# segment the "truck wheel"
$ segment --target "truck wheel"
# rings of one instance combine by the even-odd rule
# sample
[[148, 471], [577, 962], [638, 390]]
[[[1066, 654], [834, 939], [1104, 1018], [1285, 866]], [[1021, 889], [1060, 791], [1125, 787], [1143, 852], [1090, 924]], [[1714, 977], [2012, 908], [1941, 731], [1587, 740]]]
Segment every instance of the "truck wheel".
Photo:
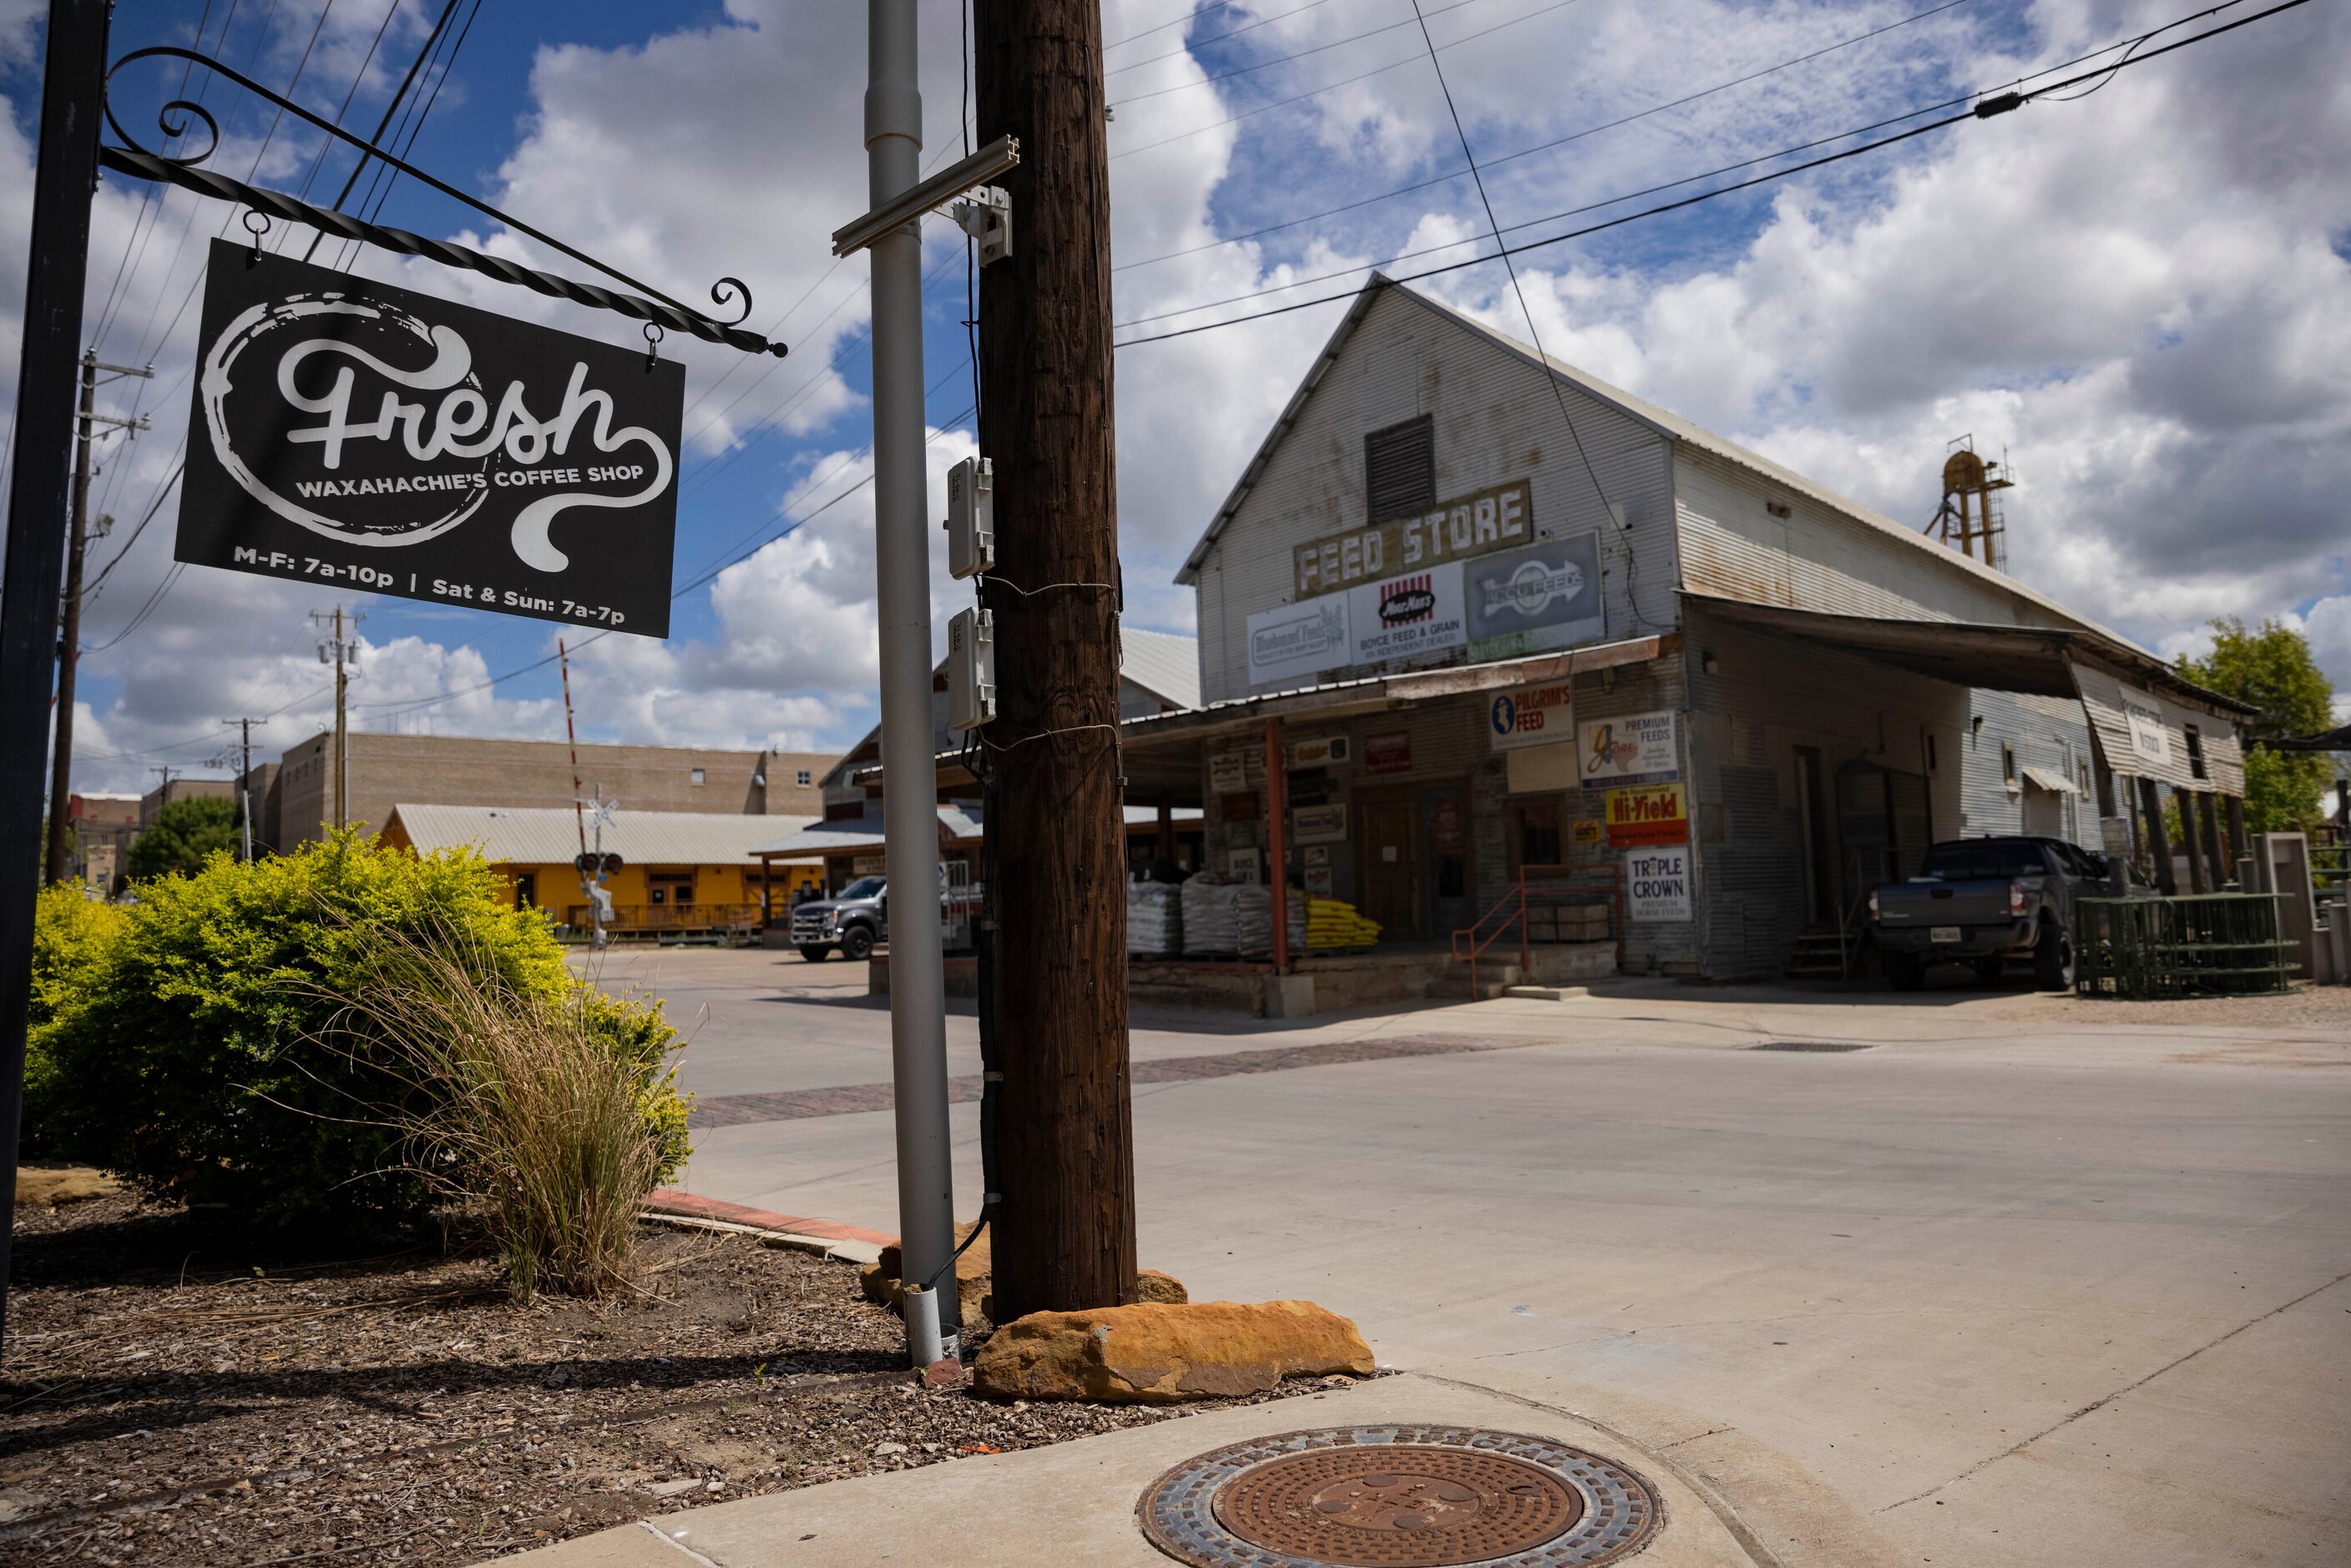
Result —
[[825, 961], [831, 956], [831, 949], [829, 946], [820, 944], [802, 945], [798, 949], [804, 961], [811, 963], [820, 963]]
[[851, 962], [862, 962], [870, 957], [875, 940], [870, 929], [861, 925], [848, 927], [841, 935], [841, 947], [844, 957]]
[[2002, 977], [2004, 967], [2004, 959], [1998, 955], [1975, 960], [1973, 967], [1980, 982], [1988, 987], [1997, 985]]
[[1899, 952], [1889, 952], [1884, 955], [1884, 967], [1889, 984], [1894, 990], [1907, 992], [1918, 990], [1922, 988], [1925, 969], [1924, 962], [1915, 955]]
[[2070, 990], [2074, 988], [2076, 969], [2075, 955], [2070, 936], [2064, 928], [2053, 922], [2043, 926], [2035, 946], [2033, 963], [2035, 981], [2042, 988], [2054, 991]]

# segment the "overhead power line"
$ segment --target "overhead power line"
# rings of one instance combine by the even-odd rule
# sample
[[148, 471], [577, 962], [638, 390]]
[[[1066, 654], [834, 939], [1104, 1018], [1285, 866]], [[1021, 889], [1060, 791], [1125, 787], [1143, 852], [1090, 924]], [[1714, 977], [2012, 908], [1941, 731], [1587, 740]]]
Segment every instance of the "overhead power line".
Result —
[[[1307, 4], [1206, 37], [1190, 40], [1185, 47], [1141, 60], [1106, 69], [1105, 78], [1166, 60], [1191, 57], [1208, 46], [1262, 27], [1328, 4], [1331, 0], [1307, 0]], [[1150, 31], [1163, 30], [1207, 14], [1217, 7], [1209, 7]], [[1144, 35], [1134, 35], [1126, 42]], [[1118, 45], [1105, 45], [1106, 50]]]
[[[1973, 108], [1898, 133], [1668, 203], [1551, 236], [1501, 247], [1492, 253], [1392, 278], [1390, 282], [1404, 283], [1458, 271], [1687, 208], [1902, 142], [1972, 120], [1987, 119], [2019, 109], [2043, 97], [2082, 83], [2107, 77], [2126, 67], [2143, 64], [2168, 54], [2306, 4], [2310, 0], [2283, 0], [2281, 4], [2158, 48], [2025, 92], [2012, 91], [1981, 96]], [[1347, 299], [1361, 292], [1359, 287], [1216, 321], [1128, 340], [1114, 345], [1120, 349], [1186, 336]], [[1303, 285], [1296, 282], [1237, 297], [1225, 303], [1277, 293]], [[1348, 276], [1365, 268], [1349, 268], [1346, 273], [1324, 276]], [[2215, 15], [2226, 5], [2195, 15]], [[1782, 152], [1748, 162], [1765, 162]]]
[[[1417, 14], [1414, 20], [1393, 23], [1249, 65], [1202, 76], [1199, 79], [1144, 92], [1126, 94], [1114, 99], [1122, 106], [1206, 87], [1222, 81], [1249, 75], [1416, 25]], [[1456, 0], [1452, 3], [1428, 14], [1439, 16], [1477, 4], [1481, 0]], [[1544, 10], [1557, 9], [1575, 0], [1558, 0]], [[1544, 13], [1541, 9], [1516, 19], [1521, 21]], [[1158, 57], [1163, 59], [1176, 57], [1172, 55]]]
[[[1481, 167], [1488, 170], [1688, 104], [1832, 54], [1965, 5], [1972, 0], [1945, 0], [1930, 8], [1695, 92], [1518, 151], [1488, 158]], [[1460, 169], [1376, 194], [1237, 235], [1114, 266], [1113, 271], [1125, 271], [1243, 243], [1273, 233], [1458, 181], [1469, 172]]]
[[[1309, 90], [1244, 110], [1226, 118], [1109, 155], [1113, 162], [1171, 144], [1357, 83], [1418, 61], [1422, 56], [1417, 50], [1404, 58]], [[1552, 5], [1454, 39], [1440, 48], [1448, 50], [1580, 2], [1576, 0], [1555, 0]]]

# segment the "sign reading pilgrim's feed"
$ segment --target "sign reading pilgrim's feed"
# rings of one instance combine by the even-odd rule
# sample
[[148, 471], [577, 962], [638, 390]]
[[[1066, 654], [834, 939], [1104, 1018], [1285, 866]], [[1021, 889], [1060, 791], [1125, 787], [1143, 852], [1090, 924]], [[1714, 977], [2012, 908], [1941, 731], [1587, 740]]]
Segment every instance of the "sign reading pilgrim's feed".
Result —
[[175, 554], [181, 561], [664, 638], [668, 630], [684, 373], [682, 365], [346, 275], [215, 241], [206, 285], [193, 413]]

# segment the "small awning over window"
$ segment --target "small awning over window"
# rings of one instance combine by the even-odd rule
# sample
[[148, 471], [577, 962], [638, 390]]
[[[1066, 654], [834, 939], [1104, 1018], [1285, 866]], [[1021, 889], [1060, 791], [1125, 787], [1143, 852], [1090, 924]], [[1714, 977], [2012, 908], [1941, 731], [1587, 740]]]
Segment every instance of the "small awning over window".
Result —
[[2033, 788], [2067, 795], [2078, 795], [2079, 791], [2075, 784], [2062, 774], [2028, 764], [2022, 770], [2025, 783]]

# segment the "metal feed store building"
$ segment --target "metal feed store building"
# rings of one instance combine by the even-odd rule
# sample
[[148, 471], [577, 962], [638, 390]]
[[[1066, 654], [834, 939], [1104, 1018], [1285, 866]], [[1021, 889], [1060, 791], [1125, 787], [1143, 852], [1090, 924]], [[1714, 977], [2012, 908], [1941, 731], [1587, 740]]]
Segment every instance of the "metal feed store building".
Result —
[[[1354, 904], [1385, 928], [1376, 953], [1437, 974], [1436, 952], [1526, 899], [1555, 976], [1609, 967], [1716, 978], [1846, 970], [1859, 962], [1860, 915], [1872, 884], [1912, 873], [1932, 841], [2023, 830], [2095, 848], [2119, 831], [2170, 881], [2176, 848], [2160, 839], [2162, 790], [2177, 791], [2189, 831], [2178, 874], [2182, 890], [2218, 883], [2245, 851], [2238, 704], [2185, 683], [2158, 658], [1976, 559], [1406, 288], [1376, 277], [1357, 298], [1192, 551], [1177, 580], [1196, 591], [1201, 706], [1128, 718], [1123, 736], [1129, 803], [1202, 806], [1208, 867], [1256, 880], [1279, 854], [1290, 885]], [[1267, 1006], [1290, 1012], [1315, 1006], [1310, 989], [1273, 983]], [[1369, 993], [1332, 975], [1325, 1008]]]

